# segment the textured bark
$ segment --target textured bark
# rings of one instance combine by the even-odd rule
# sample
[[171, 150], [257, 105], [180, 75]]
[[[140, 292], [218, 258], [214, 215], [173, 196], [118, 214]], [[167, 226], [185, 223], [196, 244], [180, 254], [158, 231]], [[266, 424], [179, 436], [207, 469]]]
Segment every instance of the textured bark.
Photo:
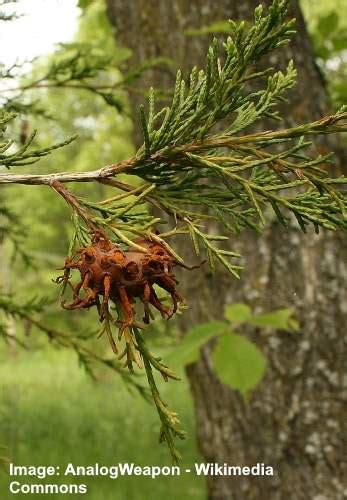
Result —
[[[207, 462], [250, 465], [259, 462], [273, 465], [277, 475], [273, 478], [211, 476], [208, 480], [209, 498], [214, 500], [243, 499], [298, 499], [329, 500], [347, 498], [347, 464], [346, 460], [347, 432], [347, 377], [345, 373], [347, 342], [345, 325], [347, 317], [346, 295], [347, 277], [346, 240], [341, 234], [302, 235], [295, 227], [287, 232], [273, 220], [262, 236], [247, 232], [231, 243], [245, 256], [246, 269], [240, 282], [236, 282], [221, 269], [214, 278], [207, 271], [182, 282], [192, 307], [185, 320], [189, 323], [220, 317], [224, 303], [243, 301], [260, 310], [293, 306], [302, 326], [301, 334], [248, 332], [269, 358], [269, 369], [264, 381], [251, 397], [247, 407], [237, 394], [218, 382], [211, 367], [208, 347], [203, 350], [201, 360], [187, 369], [197, 414], [199, 445]], [[258, 1], [204, 0], [174, 0], [167, 2], [152, 0], [107, 0], [110, 21], [116, 28], [117, 42], [129, 47], [134, 51], [133, 63], [138, 63], [150, 57], [169, 56], [185, 71], [194, 65], [202, 65], [208, 42], [207, 38], [183, 36], [184, 30], [228, 18], [250, 18]], [[329, 105], [322, 78], [314, 62], [311, 46], [297, 1], [291, 6], [298, 20], [298, 32], [290, 46], [270, 56], [270, 65], [282, 66], [292, 57], [299, 71], [299, 84], [290, 96], [290, 104], [283, 109], [287, 125], [313, 119], [329, 112]], [[147, 73], [141, 82], [141, 87], [165, 87], [173, 82], [171, 72], [157, 69]], [[342, 167], [345, 154], [334, 137], [324, 137], [315, 144], [319, 151], [336, 150]], [[137, 99], [132, 98], [133, 107], [137, 106]], [[267, 129], [270, 124], [262, 122], [262, 126]]]

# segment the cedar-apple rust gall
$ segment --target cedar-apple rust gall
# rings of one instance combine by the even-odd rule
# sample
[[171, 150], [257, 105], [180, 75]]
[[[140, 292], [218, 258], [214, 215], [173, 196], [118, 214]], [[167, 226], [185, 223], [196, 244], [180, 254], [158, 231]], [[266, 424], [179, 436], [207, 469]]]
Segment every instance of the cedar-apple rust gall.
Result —
[[[141, 238], [134, 241], [134, 246], [130, 246], [126, 251], [122, 250], [119, 245], [112, 242], [103, 231], [96, 230], [92, 233], [91, 244], [83, 247], [76, 251], [72, 257], [68, 257], [63, 268], [64, 274], [54, 281], [63, 285], [64, 291], [68, 285], [72, 290], [72, 302], [68, 303], [62, 299], [62, 307], [69, 310], [88, 309], [93, 306], [97, 308], [100, 320], [105, 325], [102, 333], [106, 332], [114, 352], [119, 353], [110, 328], [111, 323], [117, 325], [119, 340], [124, 336], [127, 347], [120, 357], [127, 356], [129, 367], [134, 360], [138, 365], [140, 361], [134, 345], [132, 327], [142, 328], [153, 319], [151, 306], [160, 312], [163, 318], [171, 318], [176, 312], [179, 305], [184, 303], [184, 299], [177, 290], [178, 282], [174, 273], [174, 267], [178, 265], [191, 269], [176, 260], [162, 243]], [[156, 285], [170, 295], [171, 307], [163, 304], [154, 287]], [[143, 311], [142, 323], [137, 320], [135, 306], [136, 299], [143, 304]], [[74, 268], [80, 272], [80, 281], [75, 284], [71, 284], [71, 272]], [[111, 314], [110, 302], [115, 305], [116, 318]]]

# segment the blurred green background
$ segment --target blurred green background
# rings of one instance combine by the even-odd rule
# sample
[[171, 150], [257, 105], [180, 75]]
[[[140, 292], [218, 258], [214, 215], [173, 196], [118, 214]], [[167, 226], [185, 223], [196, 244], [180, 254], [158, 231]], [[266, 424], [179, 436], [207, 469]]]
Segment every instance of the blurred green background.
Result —
[[[136, 394], [130, 394], [115, 373], [100, 370], [98, 381], [93, 381], [79, 365], [75, 354], [65, 350], [52, 348], [46, 338], [32, 327], [29, 334], [24, 325], [11, 325], [9, 317], [2, 319], [28, 347], [26, 351], [14, 344], [0, 344], [0, 416], [1, 424], [0, 443], [5, 447], [1, 454], [18, 464], [64, 466], [69, 462], [82, 465], [98, 463], [107, 465], [123, 462], [134, 462], [140, 465], [169, 465], [169, 459], [165, 446], [157, 444], [158, 420], [153, 408]], [[20, 301], [44, 295], [51, 301], [43, 315], [43, 320], [66, 332], [89, 332], [92, 314], [63, 312], [57, 307], [58, 291], [51, 282], [65, 258], [71, 232], [68, 207], [46, 187], [11, 186], [1, 190], [1, 199], [22, 217], [22, 242], [36, 267], [30, 268], [19, 258], [13, 261], [13, 245], [5, 239], [1, 244], [0, 276], [7, 292], [14, 292]], [[39, 116], [30, 119], [30, 127], [39, 129], [38, 142], [42, 147], [78, 132], [79, 141], [40, 162], [39, 171], [70, 170], [88, 170], [127, 158], [133, 151], [131, 135], [132, 124], [127, 112], [126, 95], [120, 95], [125, 112], [121, 115], [103, 101], [83, 91], [68, 92], [48, 89], [40, 93], [40, 106], [48, 110], [53, 119]], [[317, 56], [317, 62], [328, 83], [334, 106], [346, 101], [347, 95], [346, 73], [347, 23], [342, 0], [303, 0], [302, 4]], [[163, 478], [125, 477], [114, 480], [102, 478], [78, 478], [88, 485], [88, 499], [175, 499], [182, 494], [182, 498], [203, 499], [205, 495], [204, 478], [183, 474], [180, 478], [170, 477]], [[196, 444], [193, 406], [187, 381], [161, 383], [162, 394], [178, 412], [188, 437], [180, 445], [184, 467], [201, 460]], [[102, 1], [94, 1], [82, 14], [76, 39], [79, 43], [88, 40], [93, 32], [95, 47], [111, 54], [116, 50]], [[175, 339], [177, 332], [160, 325], [155, 332], [153, 350], [164, 355], [170, 341]], [[91, 197], [107, 194], [107, 188], [99, 186], [100, 192], [94, 194], [92, 185], [81, 187]], [[7, 491], [8, 477], [0, 473], [0, 491]], [[108, 347], [102, 338], [93, 342], [106, 351]], [[33, 64], [33, 73], [40, 71], [43, 60]]]
[[[137, 395], [129, 394], [120, 380], [113, 373], [103, 373], [95, 383], [78, 366], [76, 358], [72, 353], [46, 348], [33, 353], [13, 352], [1, 353], [0, 379], [1, 383], [1, 442], [9, 448], [2, 452], [8, 454], [15, 464], [26, 465], [59, 465], [62, 471], [69, 461], [75, 465], [113, 465], [119, 462], [127, 462], [139, 465], [170, 465], [166, 446], [158, 444], [159, 423], [155, 411]], [[176, 499], [179, 492], [184, 492], [184, 498], [205, 499], [204, 478], [182, 473], [179, 477], [172, 476], [152, 478], [128, 476], [113, 479], [98, 477], [54, 477], [54, 482], [87, 483], [88, 491], [87, 497], [91, 499], [128, 499], [159, 498]], [[196, 446], [193, 410], [186, 381], [161, 385], [162, 394], [179, 413], [189, 437], [178, 444], [184, 456], [182, 468], [191, 466], [196, 461], [201, 462]], [[8, 491], [8, 476], [0, 472], [0, 492]], [[22, 482], [30, 483], [30, 478], [25, 477]], [[52, 482], [52, 478], [47, 478], [46, 482]], [[32, 477], [32, 483], [39, 482]]]

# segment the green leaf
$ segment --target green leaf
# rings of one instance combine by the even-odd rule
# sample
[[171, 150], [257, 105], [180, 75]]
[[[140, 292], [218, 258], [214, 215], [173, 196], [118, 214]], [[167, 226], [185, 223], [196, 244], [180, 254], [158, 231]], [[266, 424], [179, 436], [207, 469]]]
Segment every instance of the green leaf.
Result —
[[293, 318], [293, 311], [290, 309], [280, 309], [270, 313], [260, 314], [252, 317], [248, 322], [250, 324], [261, 327], [271, 327], [275, 329], [279, 329], [293, 331], [299, 331], [299, 325], [297, 321]]
[[347, 83], [336, 83], [338, 84], [333, 84], [332, 87], [333, 92], [340, 101], [347, 101]]
[[256, 345], [243, 336], [232, 333], [220, 338], [212, 354], [213, 365], [217, 375], [223, 383], [240, 392], [245, 397], [249, 391], [257, 386], [265, 374], [267, 364], [266, 359]]
[[332, 41], [333, 47], [336, 52], [339, 52], [343, 50], [347, 49], [347, 32], [342, 32], [344, 33], [339, 33], [336, 35], [334, 37], [331, 41]]
[[321, 44], [322, 45], [317, 46], [316, 51], [316, 56], [326, 61], [331, 58], [331, 50], [327, 47], [325, 45]]
[[88, 7], [93, 1], [94, 0], [78, 0], [78, 7], [81, 7], [79, 8], [84, 9]]
[[337, 29], [339, 22], [339, 18], [336, 12], [332, 12], [327, 15], [321, 18], [320, 19], [318, 23], [318, 29], [321, 34], [325, 37], [332, 33]]
[[172, 364], [184, 366], [193, 362], [199, 358], [200, 349], [207, 341], [216, 336], [223, 334], [227, 329], [227, 323], [220, 321], [211, 321], [211, 322], [198, 325], [190, 329], [186, 335], [172, 353], [169, 354], [165, 361]]
[[239, 303], [234, 304], [225, 306], [224, 311], [224, 317], [229, 321], [237, 323], [243, 323], [248, 321], [251, 317], [251, 309], [245, 304]]
[[118, 65], [123, 62], [129, 59], [132, 55], [132, 50], [128, 48], [124, 47], [120, 47], [118, 45], [112, 56], [112, 61], [114, 65]]

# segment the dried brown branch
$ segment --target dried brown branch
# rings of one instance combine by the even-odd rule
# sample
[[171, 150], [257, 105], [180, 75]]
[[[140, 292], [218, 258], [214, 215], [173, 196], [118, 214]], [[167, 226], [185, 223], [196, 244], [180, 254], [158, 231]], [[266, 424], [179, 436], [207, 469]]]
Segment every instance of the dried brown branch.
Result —
[[61, 183], [78, 182], [98, 182], [113, 185], [126, 191], [131, 188], [123, 183], [115, 182], [114, 177], [121, 173], [130, 173], [131, 169], [144, 163], [148, 164], [162, 162], [168, 163], [182, 161], [187, 153], [196, 153], [218, 148], [237, 149], [239, 145], [260, 143], [264, 141], [277, 141], [293, 139], [301, 136], [305, 136], [343, 132], [347, 132], [347, 111], [324, 117], [314, 122], [300, 126], [276, 131], [266, 131], [261, 133], [238, 136], [223, 136], [209, 137], [203, 140], [198, 140], [180, 147], [173, 147], [169, 149], [163, 149], [152, 154], [143, 159], [138, 155], [124, 161], [87, 172], [59, 172], [51, 174], [16, 174], [4, 173], [0, 174], [0, 184], [47, 185], [51, 185], [56, 181]]

